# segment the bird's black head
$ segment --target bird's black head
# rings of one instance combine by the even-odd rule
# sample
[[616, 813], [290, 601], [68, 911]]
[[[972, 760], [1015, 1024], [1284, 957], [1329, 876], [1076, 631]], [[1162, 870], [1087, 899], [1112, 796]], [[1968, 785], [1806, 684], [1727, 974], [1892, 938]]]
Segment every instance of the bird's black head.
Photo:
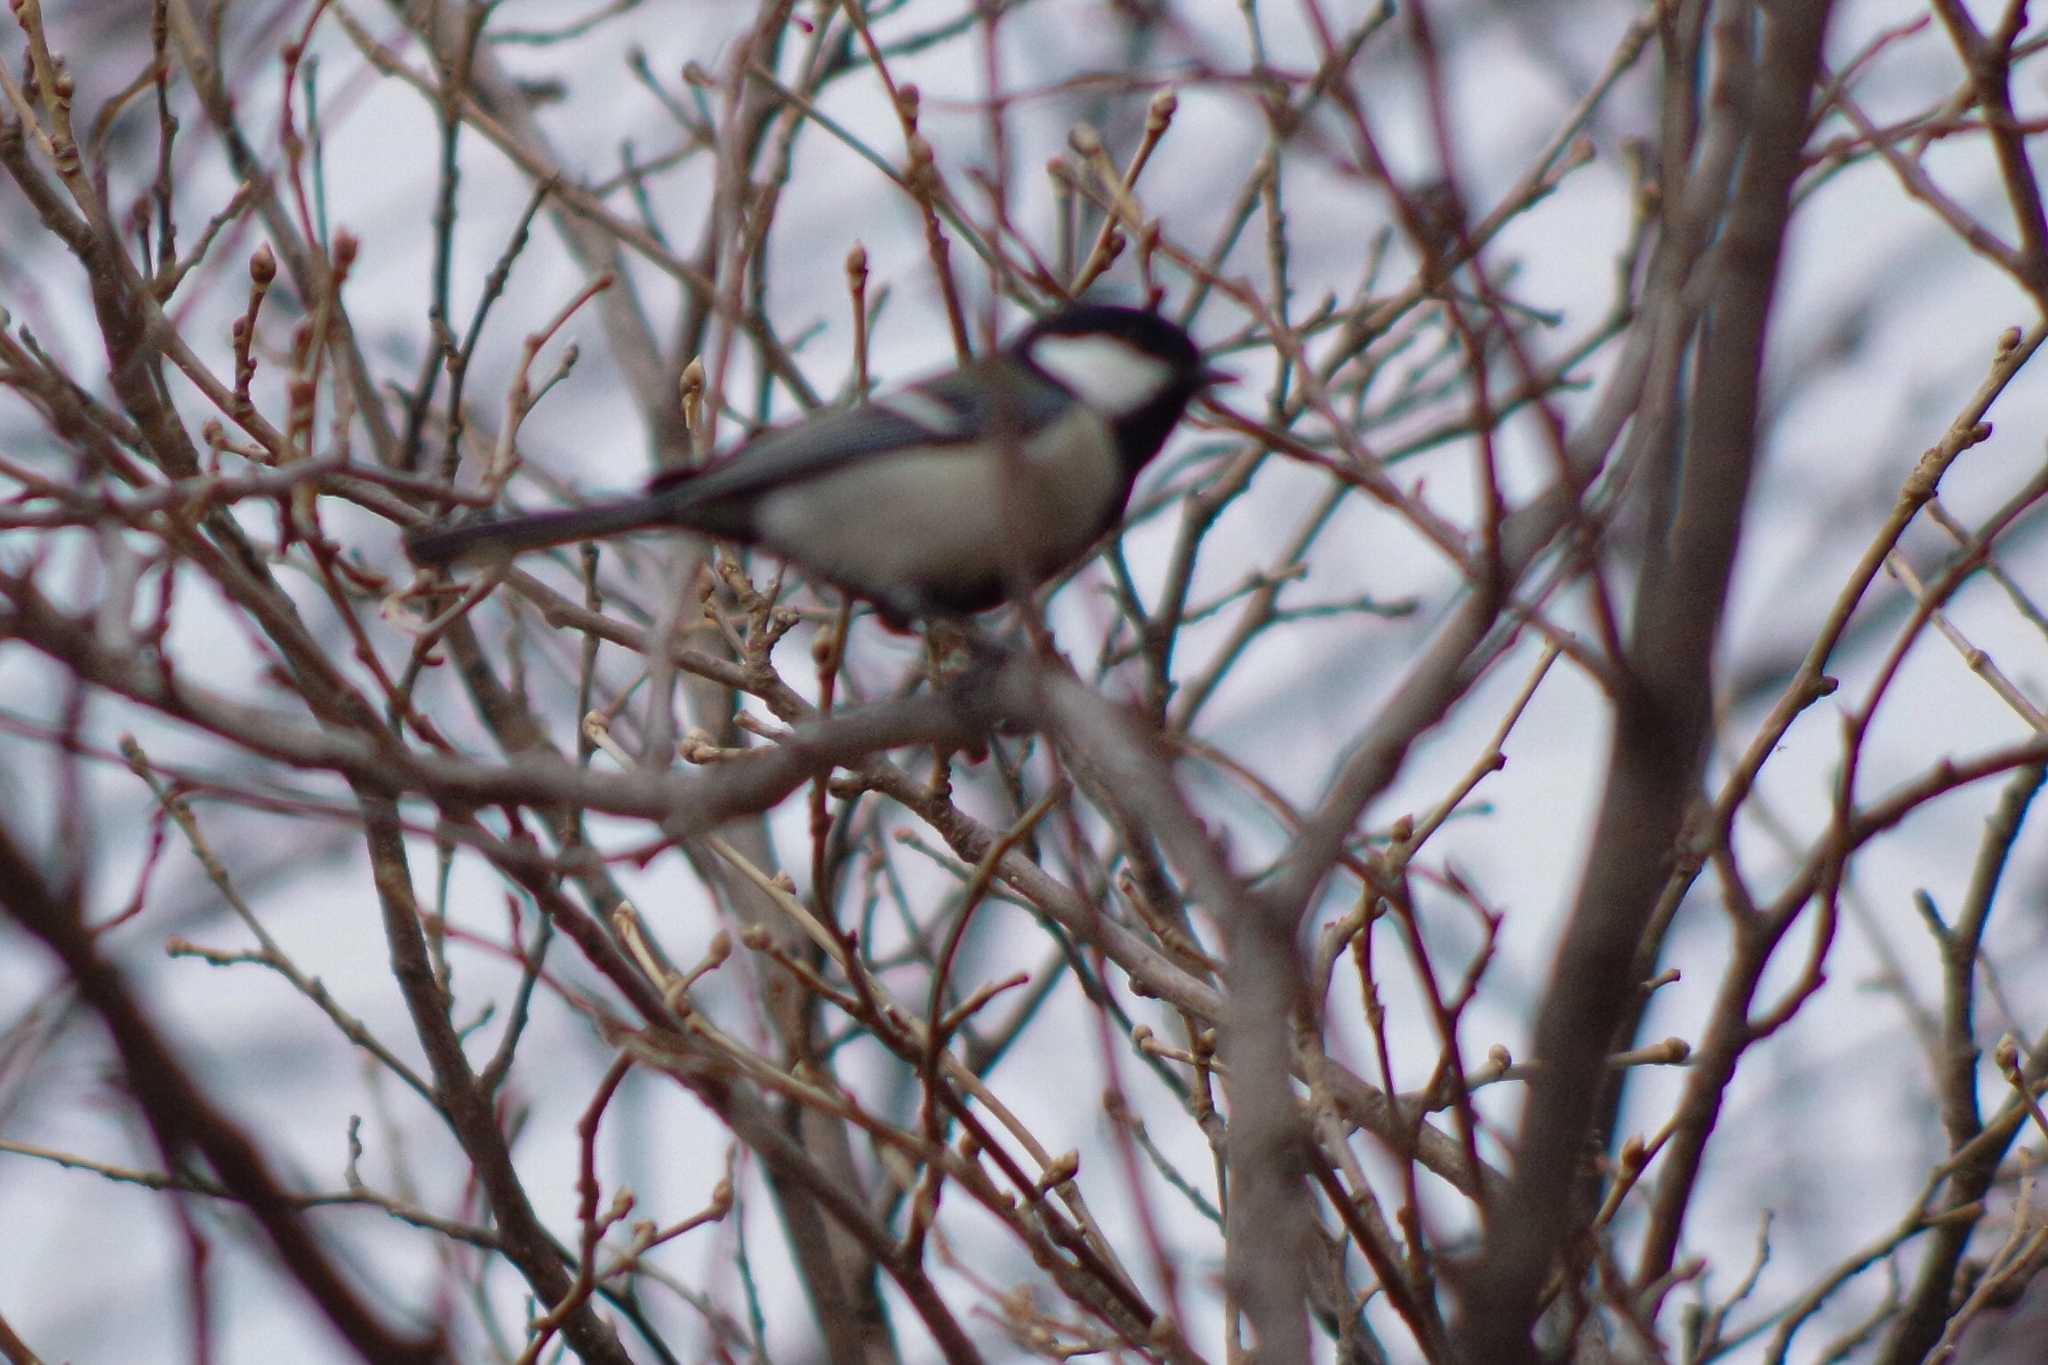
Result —
[[1200, 351], [1182, 327], [1152, 311], [1109, 304], [1082, 303], [1069, 306], [1034, 323], [1013, 343], [1012, 354], [1066, 388], [1111, 423], [1127, 466], [1134, 470], [1155, 455], [1195, 394], [1228, 377], [1204, 365]]

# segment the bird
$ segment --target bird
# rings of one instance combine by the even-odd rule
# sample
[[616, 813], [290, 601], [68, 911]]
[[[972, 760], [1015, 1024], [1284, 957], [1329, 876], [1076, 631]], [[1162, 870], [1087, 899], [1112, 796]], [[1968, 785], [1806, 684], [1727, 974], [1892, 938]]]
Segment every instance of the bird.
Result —
[[1024, 595], [1078, 563], [1123, 516], [1136, 477], [1160, 450], [1196, 395], [1233, 377], [1209, 366], [1185, 329], [1150, 309], [1081, 301], [1037, 319], [998, 352], [863, 404], [762, 431], [712, 464], [658, 473], [641, 494], [566, 509], [415, 530], [404, 541], [411, 560], [423, 567], [502, 559], [524, 551], [638, 531], [678, 529], [765, 549], [874, 606], [891, 626], [938, 617], [966, 617]]

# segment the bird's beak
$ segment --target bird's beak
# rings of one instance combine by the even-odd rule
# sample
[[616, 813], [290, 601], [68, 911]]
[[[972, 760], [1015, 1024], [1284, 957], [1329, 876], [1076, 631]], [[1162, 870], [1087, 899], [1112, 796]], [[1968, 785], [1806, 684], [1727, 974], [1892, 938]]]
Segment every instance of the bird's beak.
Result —
[[1238, 382], [1238, 377], [1229, 372], [1212, 367], [1205, 366], [1196, 373], [1197, 385], [1203, 389], [1214, 387], [1232, 385]]

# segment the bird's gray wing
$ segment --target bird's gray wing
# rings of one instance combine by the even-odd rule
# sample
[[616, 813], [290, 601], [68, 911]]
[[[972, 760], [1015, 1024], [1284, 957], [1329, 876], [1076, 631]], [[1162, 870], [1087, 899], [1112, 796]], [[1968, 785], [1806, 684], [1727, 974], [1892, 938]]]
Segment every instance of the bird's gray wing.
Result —
[[746, 498], [776, 487], [809, 479], [851, 462], [913, 447], [964, 446], [987, 434], [1028, 438], [1056, 418], [1073, 399], [1063, 389], [1013, 361], [982, 361], [855, 408], [819, 415], [786, 427], [766, 430], [725, 458], [701, 469], [669, 471], [655, 477], [649, 490], [691, 505]]

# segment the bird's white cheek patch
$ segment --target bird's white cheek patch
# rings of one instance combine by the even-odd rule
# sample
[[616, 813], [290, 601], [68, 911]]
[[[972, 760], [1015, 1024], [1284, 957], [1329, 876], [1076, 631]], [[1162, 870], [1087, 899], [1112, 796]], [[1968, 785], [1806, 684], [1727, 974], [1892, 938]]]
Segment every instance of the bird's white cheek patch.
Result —
[[1090, 406], [1113, 415], [1133, 412], [1159, 395], [1174, 378], [1172, 366], [1115, 338], [1100, 335], [1078, 336], [1052, 336], [1040, 337], [1032, 346], [1031, 356], [1041, 369], [1069, 388]]

